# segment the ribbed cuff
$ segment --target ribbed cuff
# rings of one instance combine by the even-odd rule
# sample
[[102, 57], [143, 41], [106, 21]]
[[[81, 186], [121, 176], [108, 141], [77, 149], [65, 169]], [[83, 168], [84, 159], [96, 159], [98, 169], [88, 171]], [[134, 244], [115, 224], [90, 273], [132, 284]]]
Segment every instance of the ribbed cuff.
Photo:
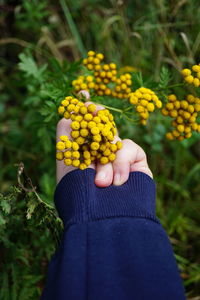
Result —
[[65, 225], [66, 226], [76, 223], [99, 220], [101, 219], [117, 217], [135, 217], [148, 218], [158, 222], [158, 221], [155, 215], [155, 192], [156, 194], [155, 182], [147, 175], [141, 172], [134, 172], [130, 173], [128, 181], [120, 186], [111, 186], [104, 188], [97, 187], [94, 182], [95, 174], [95, 170], [88, 168], [84, 170], [78, 170], [72, 171], [65, 175], [59, 183], [56, 188], [54, 197], [57, 210]]

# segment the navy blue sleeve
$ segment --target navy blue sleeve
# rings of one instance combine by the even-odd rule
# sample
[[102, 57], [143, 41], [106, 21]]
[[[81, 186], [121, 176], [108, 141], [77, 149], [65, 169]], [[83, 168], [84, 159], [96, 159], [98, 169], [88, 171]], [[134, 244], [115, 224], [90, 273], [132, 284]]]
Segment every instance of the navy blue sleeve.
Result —
[[60, 246], [49, 263], [46, 284], [40, 300], [152, 300], [180, 300], [185, 299], [183, 286], [169, 240], [164, 230], [155, 215], [155, 182], [147, 175], [140, 172], [130, 172], [129, 180], [121, 186], [111, 186], [104, 188], [97, 187], [94, 183], [95, 172], [92, 168], [82, 171], [76, 170], [69, 173], [62, 178], [55, 191], [55, 202], [58, 212], [64, 223], [64, 230]]

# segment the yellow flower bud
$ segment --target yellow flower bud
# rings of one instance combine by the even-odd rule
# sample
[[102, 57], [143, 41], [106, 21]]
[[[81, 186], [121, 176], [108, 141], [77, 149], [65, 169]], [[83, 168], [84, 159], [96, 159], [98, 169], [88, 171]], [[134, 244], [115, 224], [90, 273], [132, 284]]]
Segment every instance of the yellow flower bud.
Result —
[[67, 110], [64, 114], [64, 118], [69, 119], [71, 115]]
[[95, 62], [93, 63], [97, 65], [100, 64], [100, 59], [98, 58], [94, 58], [93, 62]]
[[72, 149], [76, 151], [77, 150], [79, 149], [79, 144], [77, 142], [73, 141], [71, 147]]
[[[96, 117], [93, 117], [93, 122], [98, 123], [102, 122], [101, 121], [101, 120], [98, 116], [94, 116]], [[89, 125], [89, 124], [88, 123], [88, 125]]]
[[100, 134], [96, 134], [98, 135], [93, 135], [93, 141], [96, 142], [100, 142], [102, 139]]
[[80, 135], [83, 137], [87, 137], [89, 133], [88, 129], [81, 129], [80, 131]]
[[155, 108], [154, 104], [152, 103], [148, 103], [147, 108], [147, 109], [149, 112], [153, 112]]
[[73, 121], [70, 125], [70, 127], [74, 130], [78, 130], [80, 127], [80, 123], [76, 121]]
[[184, 69], [180, 72], [182, 72], [183, 76], [190, 76], [191, 74], [191, 70], [189, 69]]
[[56, 155], [56, 159], [58, 160], [62, 160], [63, 158], [63, 152], [57, 152]]
[[75, 139], [76, 138], [78, 138], [80, 134], [78, 130], [72, 130], [71, 133], [71, 137]]
[[192, 65], [192, 69], [193, 71], [198, 73], [199, 71], [200, 73], [200, 66], [198, 65], [194, 65], [193, 67]]
[[89, 166], [91, 163], [91, 159], [88, 159], [84, 160], [84, 163], [87, 165], [85, 166]]
[[61, 137], [60, 135], [60, 140], [64, 142], [66, 142], [68, 140], [68, 136], [64, 135], [62, 135]]
[[85, 159], [89, 159], [90, 157], [91, 156], [89, 151], [85, 151], [83, 152], [83, 156]]
[[107, 138], [109, 141], [113, 141], [114, 140], [114, 136], [113, 136], [112, 132], [108, 132], [107, 137]]
[[61, 103], [64, 107], [69, 105], [69, 101], [67, 100], [63, 100]]
[[86, 164], [84, 163], [80, 163], [79, 168], [81, 170], [83, 170], [87, 168]]
[[173, 110], [174, 108], [174, 107], [173, 103], [167, 103], [165, 107], [166, 107], [167, 110]]
[[72, 144], [73, 143], [69, 140], [65, 142], [65, 147], [67, 148], [71, 148]]
[[180, 108], [180, 101], [176, 101], [173, 103], [175, 108], [178, 109]]
[[88, 51], [87, 55], [90, 56], [94, 56], [95, 54], [95, 52], [91, 50], [89, 51]]
[[67, 108], [68, 112], [72, 112], [74, 110], [75, 106], [74, 104], [69, 104]]
[[95, 83], [94, 82], [90, 82], [88, 85], [89, 90], [90, 89], [94, 89], [95, 85]]
[[117, 150], [117, 145], [115, 144], [111, 144], [110, 149], [112, 152], [116, 152]]
[[148, 104], [148, 101], [143, 99], [140, 101], [140, 105], [144, 106], [145, 108]]
[[91, 149], [94, 150], [98, 150], [99, 148], [99, 143], [97, 142], [92, 142], [90, 146]]
[[65, 143], [60, 141], [58, 143], [57, 141], [56, 148], [57, 150], [61, 150], [61, 151], [65, 149]]
[[168, 116], [169, 114], [169, 113], [164, 107], [162, 110], [162, 113], [164, 116]]
[[84, 138], [80, 136], [76, 139], [76, 143], [77, 141], [78, 145], [81, 145], [85, 143], [85, 138]]
[[190, 84], [193, 83], [194, 77], [192, 75], [188, 75], [190, 76], [185, 77], [185, 81]]
[[123, 145], [121, 141], [117, 141], [116, 145], [118, 150], [120, 150], [121, 149]]
[[106, 148], [106, 144], [101, 144], [100, 147], [100, 149], [102, 152], [105, 151], [107, 147]]
[[107, 164], [109, 162], [108, 157], [106, 157], [102, 156], [100, 159], [100, 163], [103, 164]]
[[88, 124], [87, 121], [84, 120], [80, 122], [80, 127], [83, 129], [87, 128]]
[[69, 158], [68, 158], [64, 160], [65, 165], [70, 166], [72, 164], [72, 160]]
[[176, 118], [178, 115], [177, 110], [171, 110], [170, 112], [169, 110], [169, 115], [174, 118]]
[[84, 115], [85, 114], [87, 113], [87, 108], [84, 106], [82, 106], [79, 111], [80, 111], [80, 113]]
[[95, 150], [91, 150], [91, 152], [90, 152], [92, 156], [96, 157], [98, 152]]
[[188, 105], [187, 110], [189, 111], [187, 112], [193, 113], [194, 111], [194, 106], [192, 105]]
[[99, 54], [95, 54], [97, 55], [95, 56], [101, 60], [103, 60], [104, 56], [102, 53], [97, 53]]
[[116, 159], [116, 155], [113, 153], [111, 153], [108, 158], [110, 162], [112, 162]]
[[103, 153], [104, 156], [109, 156], [111, 153], [110, 149], [106, 149]]
[[169, 133], [166, 133], [166, 138], [170, 140], [173, 140], [174, 138], [171, 132], [167, 132]]
[[93, 104], [90, 104], [87, 108], [89, 113], [91, 113], [95, 112], [96, 108], [97, 107]]
[[129, 100], [130, 102], [130, 103], [134, 105], [138, 103], [138, 98], [137, 97], [130, 94], [131, 95]]
[[143, 106], [139, 105], [136, 107], [136, 111], [139, 113], [144, 112], [145, 111]]
[[177, 128], [178, 131], [182, 133], [183, 131], [184, 133], [184, 125], [178, 125]]
[[200, 80], [198, 78], [194, 78], [193, 83], [193, 84], [195, 87], [199, 87], [200, 85]]
[[195, 104], [194, 107], [195, 111], [198, 112], [200, 111], [200, 104]]
[[86, 77], [86, 81], [91, 82], [94, 80], [94, 77], [89, 75], [89, 76]]
[[62, 115], [65, 111], [65, 110], [64, 106], [59, 106], [58, 109], [58, 113]]
[[183, 116], [184, 116], [185, 119], [189, 119], [191, 116], [192, 115], [188, 112], [184, 112]]
[[93, 70], [94, 68], [92, 64], [87, 64], [86, 66], [88, 70]]
[[89, 113], [88, 113], [84, 115], [84, 120], [89, 121], [91, 121], [93, 119], [93, 115]]
[[94, 135], [100, 134], [99, 133], [100, 131], [98, 127], [94, 126], [96, 127], [92, 127], [91, 129], [91, 133]]
[[72, 164], [74, 167], [78, 167], [80, 164], [80, 160], [78, 159], [74, 159], [73, 161], [72, 159]]
[[79, 122], [79, 123], [83, 120], [83, 116], [79, 115], [75, 117], [75, 121]]
[[83, 59], [83, 63], [85, 66], [88, 62], [88, 60], [87, 59]]
[[173, 130], [172, 133], [173, 136], [176, 137], [180, 136], [180, 134], [177, 130]]
[[64, 153], [64, 157], [67, 158], [71, 158], [71, 151], [65, 151]]
[[77, 150], [73, 151], [72, 152], [72, 157], [78, 159], [80, 158], [80, 154], [79, 151], [75, 151]]

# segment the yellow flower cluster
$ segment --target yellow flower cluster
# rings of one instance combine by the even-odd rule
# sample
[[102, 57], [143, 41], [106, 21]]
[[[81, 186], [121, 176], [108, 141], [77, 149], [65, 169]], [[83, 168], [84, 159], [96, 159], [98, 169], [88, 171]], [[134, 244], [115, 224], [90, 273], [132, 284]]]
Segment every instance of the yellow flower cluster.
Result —
[[83, 90], [89, 91], [90, 89], [94, 89], [95, 85], [94, 78], [92, 75], [87, 75], [89, 76], [80, 76], [75, 80], [72, 81], [72, 85], [73, 85], [76, 92], [80, 92], [78, 91]]
[[192, 134], [192, 131], [195, 131], [200, 132], [200, 125], [196, 122], [198, 114], [200, 110], [200, 98], [195, 97], [192, 95], [187, 95], [186, 100], [183, 100], [179, 101], [176, 96], [177, 95], [172, 94], [168, 96], [168, 102], [162, 110], [162, 114], [165, 116], [169, 116], [173, 118], [174, 119], [171, 124], [174, 128], [172, 131], [167, 133], [166, 136], [169, 140], [177, 139], [181, 141], [182, 140], [188, 138], [190, 138]]
[[[96, 94], [101, 96], [105, 95], [109, 96], [110, 95], [114, 97], [120, 98], [127, 98], [129, 93], [131, 92], [131, 88], [132, 82], [130, 73], [119, 75], [118, 73], [116, 64], [112, 62], [108, 64], [103, 64], [104, 55], [101, 53], [96, 53], [93, 51], [88, 51], [87, 58], [83, 59], [83, 63], [88, 70], [93, 72], [93, 76], [81, 76], [72, 82], [74, 88], [77, 92], [81, 90], [93, 90]], [[109, 85], [111, 82], [111, 86]]]
[[64, 162], [67, 166], [71, 165], [79, 168], [82, 170], [86, 168], [94, 161], [98, 161], [102, 164], [106, 164], [115, 160], [117, 150], [121, 149], [122, 145], [120, 141], [114, 143], [114, 137], [117, 132], [113, 116], [107, 109], [96, 111], [96, 107], [93, 103], [86, 107], [83, 102], [82, 102], [75, 98], [68, 96], [61, 103], [58, 109], [58, 113], [67, 119], [71, 119], [72, 121], [70, 126], [72, 130], [69, 137], [65, 135], [60, 137], [60, 141], [57, 143], [56, 147], [58, 151], [55, 157], [59, 160], [64, 160]]
[[198, 65], [193, 65], [191, 70], [187, 68], [182, 70], [182, 75], [184, 76], [184, 80], [188, 83], [194, 85], [195, 87], [199, 87], [200, 85], [200, 64]]
[[83, 59], [83, 63], [87, 68], [87, 69], [91, 71], [91, 70], [100, 71], [102, 67], [101, 66], [101, 62], [104, 58], [104, 55], [101, 53], [96, 53], [93, 51], [89, 51], [87, 54], [87, 58]]
[[136, 91], [129, 94], [129, 99], [130, 103], [134, 105], [136, 109], [140, 116], [140, 120], [141, 124], [146, 125], [147, 120], [149, 117], [149, 113], [154, 111], [156, 107], [159, 108], [163, 107], [162, 106], [162, 103], [154, 92], [150, 89], [143, 87], [140, 88], [136, 90]]
[[122, 99], [123, 98], [128, 98], [128, 96], [131, 92], [131, 88], [130, 88], [132, 84], [131, 75], [128, 73], [127, 73], [120, 75], [120, 76], [118, 79], [117, 77], [115, 89], [112, 93], [112, 96]]

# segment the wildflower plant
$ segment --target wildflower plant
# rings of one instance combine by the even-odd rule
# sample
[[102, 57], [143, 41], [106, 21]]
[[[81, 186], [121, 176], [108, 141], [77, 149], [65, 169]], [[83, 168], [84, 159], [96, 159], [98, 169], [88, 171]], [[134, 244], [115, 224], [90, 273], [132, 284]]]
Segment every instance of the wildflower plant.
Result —
[[193, 65], [191, 69], [183, 69], [182, 74], [184, 78], [184, 82], [179, 84], [153, 89], [148, 88], [141, 84], [139, 88], [135, 83], [133, 74], [129, 73], [125, 73], [121, 74], [119, 69], [114, 62], [104, 63], [105, 59], [103, 53], [97, 53], [94, 51], [89, 51], [86, 58], [82, 60], [84, 74], [79, 76], [71, 82], [75, 94], [79, 93], [82, 90], [86, 90], [93, 96], [101, 96], [105, 98], [116, 98], [121, 99], [122, 103], [123, 109], [112, 106], [105, 105], [105, 107], [119, 113], [127, 119], [127, 120], [144, 125], [148, 125], [148, 120], [151, 114], [157, 109], [163, 116], [172, 118], [171, 125], [172, 126], [171, 131], [166, 132], [166, 138], [170, 140], [177, 140], [181, 141], [190, 138], [193, 132], [200, 133], [200, 125], [198, 119], [200, 100], [197, 95], [197, 91], [193, 90], [193, 94], [189, 94], [182, 100], [178, 100], [176, 95], [165, 93], [165, 89], [167, 92], [174, 88], [181, 86], [185, 89], [187, 89], [187, 84], [191, 85], [195, 88], [198, 88], [200, 84], [200, 65]]
[[88, 167], [92, 162], [97, 160], [102, 164], [115, 161], [116, 155], [116, 151], [122, 148], [122, 144], [119, 140], [114, 144], [114, 139], [117, 132], [113, 116], [107, 109], [104, 109], [97, 111], [95, 105], [91, 104], [87, 107], [79, 100], [68, 95], [61, 103], [58, 109], [59, 114], [63, 115], [67, 119], [71, 119], [71, 129], [70, 138], [66, 135], [60, 136], [60, 141], [58, 141], [56, 147], [58, 151], [55, 157], [59, 160], [63, 160], [66, 166], [72, 165], [82, 170]]

